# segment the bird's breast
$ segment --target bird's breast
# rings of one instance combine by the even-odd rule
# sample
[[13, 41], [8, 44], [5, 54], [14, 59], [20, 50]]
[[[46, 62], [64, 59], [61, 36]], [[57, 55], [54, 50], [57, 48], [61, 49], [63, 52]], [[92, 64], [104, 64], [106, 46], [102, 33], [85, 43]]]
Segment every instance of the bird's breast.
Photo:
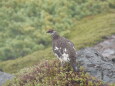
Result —
[[62, 55], [62, 59], [61, 57], [62, 61], [67, 62], [69, 62], [70, 61], [69, 56], [68, 54], [64, 53]]

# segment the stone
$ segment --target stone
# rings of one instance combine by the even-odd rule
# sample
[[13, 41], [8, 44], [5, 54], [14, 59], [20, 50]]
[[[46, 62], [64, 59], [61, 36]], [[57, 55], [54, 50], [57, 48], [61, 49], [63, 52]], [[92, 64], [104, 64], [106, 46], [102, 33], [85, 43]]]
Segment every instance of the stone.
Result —
[[95, 49], [93, 48], [84, 48], [86, 49], [82, 49], [78, 51], [77, 52], [77, 58], [76, 60], [85, 68], [86, 72], [87, 72], [98, 79], [105, 81], [103, 82], [111, 83], [115, 83], [115, 66], [114, 62], [113, 62], [106, 57], [102, 57], [104, 56]]
[[12, 79], [14, 76], [10, 74], [3, 72], [0, 71], [0, 86], [2, 86], [2, 84], [3, 84], [8, 80]]

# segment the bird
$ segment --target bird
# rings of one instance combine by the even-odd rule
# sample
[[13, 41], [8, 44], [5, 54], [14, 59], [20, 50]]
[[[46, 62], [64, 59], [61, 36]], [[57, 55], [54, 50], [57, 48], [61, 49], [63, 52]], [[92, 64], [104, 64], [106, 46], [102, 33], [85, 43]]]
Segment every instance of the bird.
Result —
[[77, 55], [76, 52], [76, 48], [75, 48], [73, 43], [69, 40], [64, 37], [60, 36], [56, 30], [50, 29], [46, 32], [50, 34], [51, 34], [52, 40], [52, 48], [55, 55], [56, 57], [57, 55], [57, 57], [61, 62], [62, 66], [66, 63], [70, 63], [70, 64], [75, 72], [79, 71], [79, 67], [78, 67], [76, 59]]

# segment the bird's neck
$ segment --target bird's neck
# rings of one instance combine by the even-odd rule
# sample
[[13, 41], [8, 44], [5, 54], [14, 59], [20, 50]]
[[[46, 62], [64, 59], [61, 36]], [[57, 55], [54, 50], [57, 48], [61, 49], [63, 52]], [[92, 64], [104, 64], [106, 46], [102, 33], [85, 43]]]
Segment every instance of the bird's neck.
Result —
[[52, 34], [52, 39], [55, 40], [59, 38], [60, 36], [56, 33], [54, 34]]

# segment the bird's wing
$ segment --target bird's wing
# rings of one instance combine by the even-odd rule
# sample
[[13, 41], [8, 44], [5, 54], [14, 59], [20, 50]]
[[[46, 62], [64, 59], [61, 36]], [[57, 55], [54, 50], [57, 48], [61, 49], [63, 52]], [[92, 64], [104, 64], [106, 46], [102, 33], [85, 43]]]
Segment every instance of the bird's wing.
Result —
[[76, 50], [74, 44], [69, 40], [65, 38], [63, 39], [66, 40], [67, 44], [67, 46], [73, 48], [75, 50]]
[[71, 51], [75, 50], [74, 45], [72, 42], [67, 39], [63, 37], [62, 37], [56, 41], [53, 41], [53, 51], [56, 55], [57, 54], [58, 57], [60, 57], [64, 54], [62, 53], [66, 53], [66, 54], [70, 52]]
[[62, 55], [61, 49], [59, 47], [53, 46], [53, 51], [56, 56], [61, 57]]

